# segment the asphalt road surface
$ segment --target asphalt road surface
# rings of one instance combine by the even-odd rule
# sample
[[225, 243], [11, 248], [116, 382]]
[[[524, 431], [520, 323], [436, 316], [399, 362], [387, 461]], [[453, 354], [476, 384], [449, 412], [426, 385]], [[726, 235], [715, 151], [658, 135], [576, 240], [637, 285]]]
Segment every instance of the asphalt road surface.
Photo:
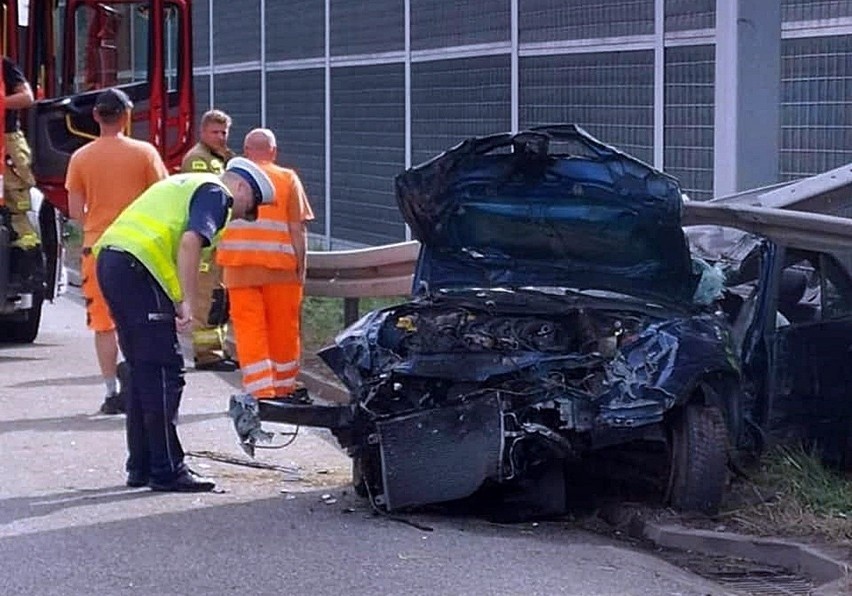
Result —
[[349, 461], [328, 435], [302, 428], [291, 447], [260, 452], [255, 460], [267, 468], [254, 468], [229, 461], [251, 462], [239, 448], [225, 412], [229, 395], [238, 384], [238, 374], [188, 372], [179, 430], [192, 468], [217, 480], [222, 492], [201, 495], [165, 494], [124, 487], [124, 418], [97, 415], [103, 392], [81, 303], [73, 294], [45, 307], [41, 334], [33, 346], [0, 345], [0, 595], [98, 594], [260, 594], [410, 594], [696, 595], [725, 594], [720, 587], [644, 553], [561, 523], [498, 525], [474, 517], [406, 515], [420, 527], [372, 513], [366, 502], [353, 495], [349, 482]]

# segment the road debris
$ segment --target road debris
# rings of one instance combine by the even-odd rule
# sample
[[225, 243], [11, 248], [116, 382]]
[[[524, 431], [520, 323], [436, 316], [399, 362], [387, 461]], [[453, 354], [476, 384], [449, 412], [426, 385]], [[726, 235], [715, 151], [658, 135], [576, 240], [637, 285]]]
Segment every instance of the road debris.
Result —
[[281, 472], [285, 474], [285, 480], [292, 481], [300, 481], [304, 479], [298, 466], [293, 467], [250, 460], [246, 460], [229, 455], [211, 451], [191, 451], [186, 453], [186, 456], [201, 459], [206, 459], [223, 463], [247, 467]]

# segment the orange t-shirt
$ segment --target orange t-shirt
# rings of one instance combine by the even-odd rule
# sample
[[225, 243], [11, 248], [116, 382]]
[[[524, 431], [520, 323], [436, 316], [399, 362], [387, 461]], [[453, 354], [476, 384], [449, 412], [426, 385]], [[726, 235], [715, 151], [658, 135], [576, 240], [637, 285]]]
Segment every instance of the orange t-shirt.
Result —
[[[284, 168], [272, 163], [263, 163], [259, 166], [268, 174], [273, 184], [275, 193], [273, 204], [258, 207], [258, 221], [272, 217], [278, 220], [283, 219], [294, 227], [315, 218], [298, 175], [291, 169]], [[226, 287], [242, 287], [278, 283], [295, 283], [299, 282], [296, 272], [291, 270], [274, 269], [257, 266], [223, 267], [223, 282]]]
[[83, 226], [85, 247], [90, 247], [125, 208], [152, 184], [167, 177], [169, 173], [155, 147], [149, 143], [123, 136], [115, 137], [99, 137], [73, 153], [69, 161], [65, 186], [70, 193], [78, 193], [83, 196], [84, 212]]

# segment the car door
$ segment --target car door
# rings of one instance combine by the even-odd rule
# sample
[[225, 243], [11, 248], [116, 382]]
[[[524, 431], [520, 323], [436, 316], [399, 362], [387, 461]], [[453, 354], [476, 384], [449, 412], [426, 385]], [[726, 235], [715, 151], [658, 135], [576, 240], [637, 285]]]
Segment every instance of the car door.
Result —
[[780, 260], [775, 288], [775, 326], [773, 342], [771, 407], [769, 413], [769, 430], [778, 437], [786, 439], [803, 439], [806, 443], [817, 447], [828, 462], [840, 465], [852, 463], [850, 437], [852, 426], [852, 401], [849, 388], [852, 380], [852, 282], [848, 267], [852, 254], [831, 254], [782, 248], [778, 255]]

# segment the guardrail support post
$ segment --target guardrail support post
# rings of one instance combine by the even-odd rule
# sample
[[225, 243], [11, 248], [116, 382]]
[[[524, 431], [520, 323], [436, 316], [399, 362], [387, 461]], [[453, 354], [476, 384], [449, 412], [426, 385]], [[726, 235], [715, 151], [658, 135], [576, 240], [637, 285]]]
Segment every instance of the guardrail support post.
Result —
[[357, 321], [359, 317], [359, 298], [344, 298], [344, 325], [347, 327]]

